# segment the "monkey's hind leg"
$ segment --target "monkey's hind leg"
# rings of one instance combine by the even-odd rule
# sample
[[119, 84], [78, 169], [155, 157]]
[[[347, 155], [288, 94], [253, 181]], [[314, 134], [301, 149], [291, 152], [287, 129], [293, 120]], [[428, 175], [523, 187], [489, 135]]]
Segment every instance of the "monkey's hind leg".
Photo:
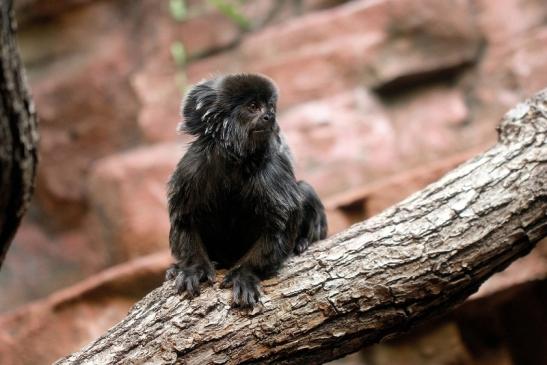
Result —
[[306, 250], [311, 243], [325, 238], [326, 236], [328, 227], [324, 207], [312, 186], [304, 181], [299, 181], [298, 186], [301, 191], [304, 198], [302, 206], [302, 219], [300, 224], [299, 231], [294, 250], [294, 254], [300, 254]]

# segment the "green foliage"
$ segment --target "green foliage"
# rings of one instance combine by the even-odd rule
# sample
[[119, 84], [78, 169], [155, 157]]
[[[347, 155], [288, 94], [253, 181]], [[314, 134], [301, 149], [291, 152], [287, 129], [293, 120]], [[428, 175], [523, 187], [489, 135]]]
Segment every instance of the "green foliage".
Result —
[[[237, 24], [243, 29], [247, 30], [251, 28], [251, 22], [241, 11], [238, 6], [233, 3], [229, 1], [223, 0], [208, 0], [210, 4], [214, 6], [223, 14], [229, 18]], [[240, 0], [239, 3], [241, 4], [244, 2]]]
[[[207, 0], [210, 5], [214, 6], [217, 10], [230, 19], [240, 27], [245, 30], [251, 29], [251, 22], [241, 11], [240, 6], [244, 4], [246, 0]], [[178, 69], [175, 79], [176, 84], [183, 94], [187, 91], [187, 77], [185, 68], [187, 63], [187, 54], [186, 49], [183, 43], [179, 41], [175, 41], [171, 43], [170, 50], [171, 56]], [[187, 20], [189, 15], [186, 0], [169, 0], [169, 13], [174, 20], [181, 22]]]
[[169, 3], [169, 10], [171, 15], [174, 19], [178, 21], [182, 21], [187, 17], [188, 11], [185, 0], [170, 0]]
[[187, 57], [186, 56], [186, 51], [184, 46], [181, 41], [176, 41], [171, 44], [170, 50], [171, 54], [171, 55], [175, 63], [178, 67], [183, 67], [185, 66]]
[[174, 62], [177, 66], [178, 70], [175, 76], [175, 82], [182, 95], [186, 93], [187, 86], [187, 78], [185, 68], [187, 60], [186, 51], [183, 43], [179, 41], [176, 41], [171, 44], [170, 50], [172, 58]]

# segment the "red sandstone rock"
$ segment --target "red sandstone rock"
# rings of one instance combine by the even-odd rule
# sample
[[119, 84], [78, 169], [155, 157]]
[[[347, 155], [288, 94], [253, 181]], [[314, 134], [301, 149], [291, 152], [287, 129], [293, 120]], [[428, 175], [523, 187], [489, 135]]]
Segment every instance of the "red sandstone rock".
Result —
[[114, 261], [118, 262], [160, 250], [168, 247], [168, 241], [169, 221], [167, 211], [166, 185], [169, 177], [184, 152], [183, 147], [179, 144], [166, 144], [150, 147], [144, 147], [108, 157], [97, 162], [92, 170], [88, 184], [88, 190], [90, 199], [91, 213], [99, 223], [100, 233], [105, 244], [111, 248], [114, 257]]
[[30, 82], [40, 121], [41, 144], [36, 195], [40, 207], [48, 217], [47, 225], [57, 227], [70, 227], [77, 223], [85, 213], [85, 200], [83, 188], [83, 180], [93, 160], [138, 142], [138, 131], [135, 127], [138, 104], [127, 78], [132, 66], [132, 52], [126, 26], [120, 26], [119, 5], [112, 3], [101, 3], [96, 6], [79, 8], [69, 14], [65, 14], [44, 24], [38, 29], [31, 28], [21, 32], [22, 53], [30, 64]]
[[483, 298], [498, 292], [530, 281], [539, 280], [544, 280], [547, 276], [547, 238], [538, 243], [532, 252], [510, 264], [505, 270], [497, 274], [488, 280], [480, 287], [479, 291], [474, 294], [469, 298], [474, 299]]
[[311, 182], [323, 197], [327, 196], [367, 184], [406, 166], [414, 166], [446, 156], [456, 150], [473, 146], [461, 137], [462, 129], [468, 127], [465, 123], [469, 117], [462, 93], [457, 89], [437, 86], [416, 91], [408, 95], [404, 95], [385, 105], [371, 94], [361, 89], [301, 105], [281, 114], [280, 123], [295, 156], [298, 176]]
[[387, 208], [409, 196], [414, 192], [419, 190], [442, 177], [446, 173], [465, 161], [489, 147], [488, 145], [483, 145], [423, 166], [405, 171], [371, 183], [336, 194], [324, 200], [324, 204], [326, 209], [329, 223], [329, 234], [337, 233], [350, 225], [375, 215]]
[[512, 106], [541, 89], [547, 85], [547, 40], [547, 25], [533, 30], [519, 37], [513, 38], [511, 42], [497, 44], [487, 48], [482, 61], [478, 66], [476, 72], [465, 82], [471, 90], [468, 97], [473, 100], [471, 112], [474, 120], [481, 121], [473, 130], [469, 130], [468, 138], [479, 140], [484, 140], [484, 136], [490, 134], [503, 114]]
[[268, 57], [261, 63], [254, 59], [248, 59], [249, 64], [243, 64], [242, 68], [267, 75], [276, 81], [281, 91], [279, 102], [282, 109], [303, 102], [326, 97], [335, 93], [339, 93], [362, 84], [362, 69], [369, 63], [373, 50], [382, 40], [382, 34], [367, 34], [355, 37], [333, 38], [330, 42], [320, 45], [315, 49], [292, 52], [275, 57]]
[[418, 80], [426, 79], [432, 75], [453, 69], [472, 62], [477, 59], [480, 45], [480, 38], [473, 14], [473, 9], [470, 3], [464, 0], [450, 1], [424, 0], [418, 1], [397, 0], [388, 2], [389, 23], [385, 29], [386, 41], [376, 49], [370, 63], [365, 66], [365, 82], [375, 88], [382, 88], [393, 83], [411, 85]]
[[103, 269], [108, 261], [108, 252], [99, 245], [93, 246], [81, 231], [68, 231], [56, 237], [52, 237], [37, 225], [26, 218], [16, 235], [0, 272], [0, 313], [13, 309], [20, 305], [46, 296], [54, 291], [75, 283], [94, 273]]
[[442, 322], [432, 323], [424, 327], [413, 330], [411, 334], [404, 335], [399, 339], [390, 340], [385, 341], [379, 345], [366, 348], [362, 350], [362, 357], [366, 364], [377, 365], [437, 365], [476, 364], [473, 360], [472, 352], [468, 349], [460, 334], [457, 324], [455, 322], [446, 320]]
[[397, 163], [395, 131], [383, 108], [375, 97], [363, 89], [355, 90], [328, 98], [304, 104], [289, 110], [280, 117], [280, 125], [294, 154], [298, 176], [310, 182], [318, 191], [320, 195], [324, 196], [363, 184], [374, 174], [378, 175], [385, 174]]
[[483, 85], [478, 82], [478, 86], [492, 87], [491, 83], [495, 82], [504, 89], [499, 91], [499, 93], [514, 91], [516, 95], [520, 98], [524, 95], [530, 94], [539, 90], [547, 85], [547, 51], [547, 26], [532, 30], [528, 35], [518, 38], [513, 43], [493, 47], [491, 51], [485, 55], [485, 60], [481, 65], [479, 70], [482, 75], [481, 81], [487, 82], [490, 81], [490, 85]]
[[124, 317], [132, 304], [161, 283], [166, 269], [171, 259], [169, 252], [161, 252], [108, 269], [77, 284], [55, 293], [44, 299], [22, 307], [0, 317], [0, 362], [4, 365], [26, 365], [49, 364], [61, 357], [77, 350], [102, 334], [109, 328]]
[[[175, 127], [180, 120], [180, 101], [183, 94], [190, 81], [185, 68], [188, 61], [201, 55], [213, 53], [217, 50], [227, 48], [238, 39], [242, 31], [238, 25], [231, 20], [203, 2], [189, 2], [187, 18], [177, 21], [169, 14], [169, 1], [161, 2], [153, 1], [142, 1], [141, 10], [147, 14], [139, 26], [143, 39], [139, 46], [143, 62], [137, 66], [131, 77], [132, 84], [139, 99], [141, 105], [138, 116], [138, 125], [145, 139], [150, 142], [167, 141], [176, 139]], [[171, 51], [174, 45], [183, 47], [184, 58], [178, 61], [183, 63], [177, 65]]]
[[433, 74], [448, 71], [469, 63], [477, 58], [480, 40], [470, 6], [466, 1], [446, 2], [423, 0], [414, 2], [402, 1], [355, 1], [326, 12], [316, 12], [286, 23], [283, 28], [277, 27], [264, 30], [245, 39], [241, 47], [241, 67], [264, 73], [277, 80], [283, 93], [281, 103], [285, 106], [331, 94], [363, 83], [374, 88], [381, 88], [399, 83], [404, 83], [429, 77]]
[[390, 115], [394, 124], [394, 128], [397, 132], [397, 153], [408, 165], [412, 165], [445, 156], [453, 152], [470, 146], [469, 141], [462, 138], [462, 129], [469, 128], [467, 123], [469, 116], [463, 93], [458, 89], [442, 86], [431, 86], [431, 87], [419, 89], [396, 99], [390, 103]]
[[187, 13], [185, 17], [178, 20], [173, 17], [169, 9], [169, 2], [158, 2], [154, 0], [146, 0], [135, 6], [139, 11], [146, 15], [139, 24], [139, 33], [142, 38], [139, 45], [147, 64], [154, 63], [165, 66], [174, 62], [171, 53], [171, 45], [176, 42], [183, 44], [187, 58], [193, 58], [225, 48], [234, 42], [241, 34], [241, 28], [233, 21], [206, 2], [200, 1], [187, 2]]
[[138, 117], [138, 125], [144, 137], [149, 142], [168, 141], [177, 139], [176, 126], [181, 120], [180, 110], [182, 109], [180, 105], [183, 93], [176, 84], [176, 70], [170, 70], [173, 72], [162, 75], [158, 75], [142, 72], [133, 76], [132, 83], [141, 101], [141, 106]]
[[544, 0], [505, 0], [501, 1], [479, 0], [475, 0], [474, 5], [476, 6], [478, 22], [480, 29], [490, 44], [489, 46], [497, 44], [501, 45], [506, 44], [514, 38], [530, 32], [534, 29], [545, 25], [545, 20], [547, 17], [547, 7]]
[[271, 59], [281, 58], [286, 55], [321, 51], [321, 47], [337, 38], [339, 42], [349, 36], [368, 36], [383, 32], [389, 22], [388, 7], [388, 1], [353, 1], [330, 10], [311, 13], [287, 22], [283, 26], [267, 28], [259, 32], [249, 35], [244, 41], [240, 48], [243, 57], [254, 64], [267, 62]]
[[[138, 118], [139, 127], [147, 141], [154, 142], [175, 140], [176, 136], [174, 132], [176, 124], [180, 121], [180, 101], [185, 90], [193, 83], [217, 73], [235, 72], [245, 70], [246, 66], [238, 63], [239, 55], [229, 51], [242, 34], [240, 27], [232, 20], [210, 7], [198, 3], [190, 5], [188, 18], [178, 22], [170, 17], [167, 7], [167, 2], [157, 5], [155, 1], [144, 2], [143, 8], [147, 13], [141, 32], [146, 35], [141, 45], [146, 62], [132, 75], [132, 81], [142, 106]], [[249, 2], [241, 6], [242, 13], [255, 23], [259, 23], [266, 18], [272, 9], [280, 5], [268, 0]], [[183, 45], [188, 60], [225, 49], [226, 52], [192, 63], [187, 67], [176, 67], [170, 51], [175, 42]], [[281, 4], [280, 10], [274, 15], [269, 24], [277, 24], [281, 19], [285, 20], [294, 16], [297, 10], [286, 4]], [[306, 11], [333, 6], [336, 1], [315, 0], [304, 3], [301, 10]]]
[[[428, 0], [413, 2], [387, 1], [356, 1], [325, 11], [318, 11], [251, 34], [245, 38], [237, 52], [231, 52], [191, 63], [186, 71], [190, 83], [216, 73], [250, 71], [264, 73], [275, 80], [281, 92], [280, 103], [282, 109], [303, 101], [324, 98], [362, 84], [379, 88], [412, 78], [417, 79], [456, 68], [475, 59], [479, 44], [479, 38], [468, 3], [461, 1], [451, 3], [447, 12], [447, 3]], [[174, 118], [165, 115], [161, 110], [173, 110], [178, 106], [180, 95], [176, 99], [172, 80], [161, 76], [155, 80], [142, 76], [137, 83], [139, 89], [148, 94], [169, 95], [159, 107], [149, 109], [146, 105], [139, 119], [145, 133], [152, 140], [172, 140], [172, 134], [162, 132], [171, 129], [175, 122]], [[154, 129], [151, 124], [158, 124], [167, 128]], [[164, 84], [171, 82], [170, 86], [160, 86], [162, 78]], [[411, 19], [408, 16], [409, 12], [417, 15]], [[157, 86], [155, 92], [149, 85]]]

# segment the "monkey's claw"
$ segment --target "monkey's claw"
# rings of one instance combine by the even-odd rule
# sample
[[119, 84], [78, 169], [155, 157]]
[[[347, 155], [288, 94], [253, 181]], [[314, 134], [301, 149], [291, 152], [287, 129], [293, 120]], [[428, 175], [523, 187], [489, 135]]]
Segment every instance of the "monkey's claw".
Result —
[[174, 264], [166, 271], [166, 278], [169, 280], [175, 278], [175, 288], [179, 294], [186, 292], [190, 298], [200, 295], [200, 283], [206, 282], [204, 283], [212, 284], [214, 280], [214, 268], [209, 264], [195, 264], [187, 267], [181, 268], [176, 264]]
[[308, 239], [302, 238], [300, 239], [299, 239], [295, 246], [294, 251], [295, 255], [299, 255], [303, 252], [309, 247], [310, 243]]
[[225, 288], [232, 287], [232, 306], [242, 308], [252, 308], [259, 300], [260, 295], [259, 288], [259, 278], [248, 269], [239, 267], [231, 270], [227, 273], [225, 278], [221, 284], [221, 288]]

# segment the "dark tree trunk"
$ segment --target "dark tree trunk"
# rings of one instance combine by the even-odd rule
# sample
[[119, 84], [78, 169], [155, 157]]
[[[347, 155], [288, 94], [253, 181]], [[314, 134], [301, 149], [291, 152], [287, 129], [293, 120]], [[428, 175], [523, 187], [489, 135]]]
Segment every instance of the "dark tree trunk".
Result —
[[33, 192], [37, 161], [37, 143], [38, 139], [36, 118], [33, 105], [27, 90], [23, 69], [15, 42], [15, 25], [12, 0], [1, 0], [0, 5], [0, 110], [0, 268], [15, 233], [23, 216], [27, 209]]
[[301, 256], [290, 259], [276, 277], [263, 283], [262, 304], [249, 314], [230, 308], [230, 292], [218, 288], [219, 276], [214, 287], [205, 289], [200, 296], [192, 300], [176, 294], [172, 282], [167, 282], [136, 304], [125, 319], [83, 350], [59, 361], [58, 364], [258, 364], [316, 364], [337, 358], [392, 335], [402, 332], [430, 317], [445, 313], [478, 289], [482, 282], [517, 258], [529, 252], [547, 233], [547, 89], [532, 99], [518, 106], [506, 115], [499, 126], [499, 142], [494, 147], [457, 168], [440, 180], [384, 212], [314, 246]]

